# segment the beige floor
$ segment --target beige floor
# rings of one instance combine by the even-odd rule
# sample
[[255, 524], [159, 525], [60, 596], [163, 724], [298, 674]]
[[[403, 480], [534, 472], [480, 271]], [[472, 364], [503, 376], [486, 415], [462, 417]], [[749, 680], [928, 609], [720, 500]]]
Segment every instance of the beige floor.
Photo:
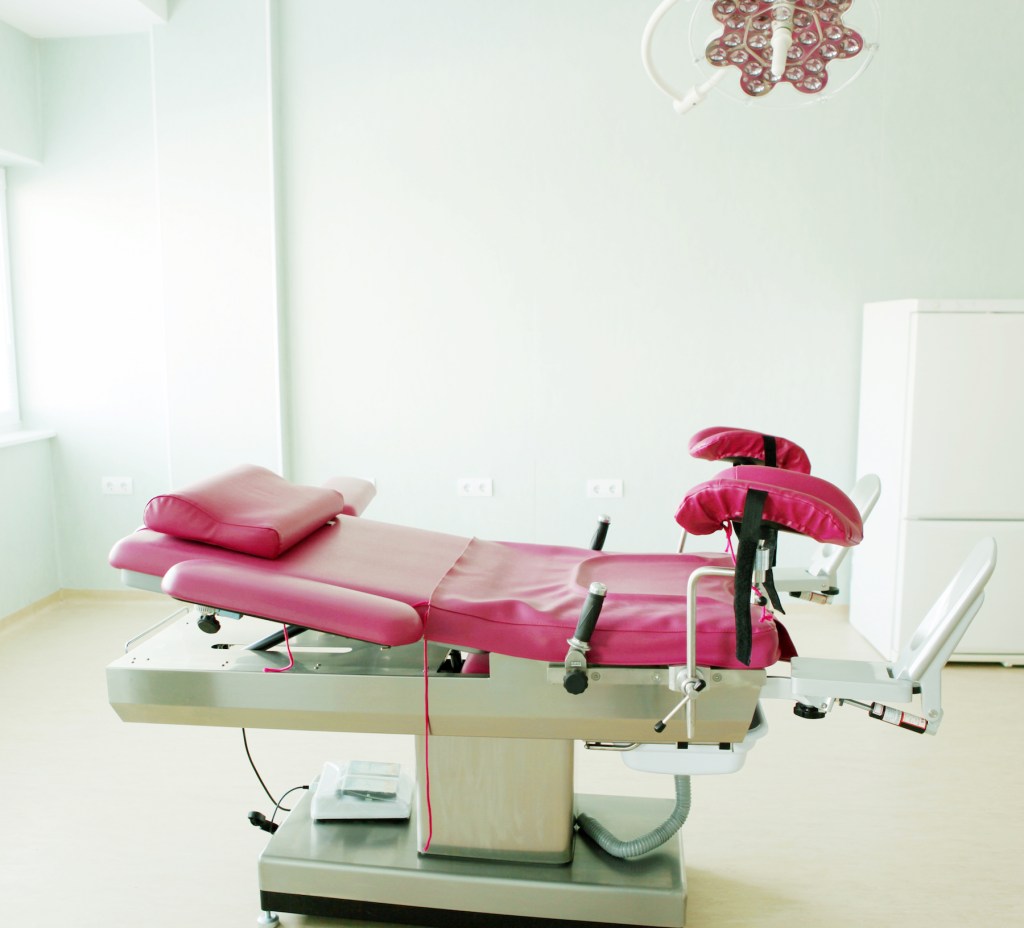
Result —
[[[695, 779], [693, 812], [685, 828], [690, 928], [898, 925], [902, 928], [1024, 925], [1024, 790], [1022, 724], [1024, 669], [954, 665], [944, 673], [945, 722], [937, 737], [923, 737], [878, 724], [855, 710], [841, 709], [819, 723], [796, 719], [782, 702], [767, 705], [771, 730], [737, 775]], [[266, 837], [245, 821], [250, 808], [270, 812], [234, 730], [124, 724], [107, 705], [103, 667], [122, 651], [124, 641], [171, 608], [162, 598], [72, 597], [0, 624], [0, 822], [0, 902], [4, 923], [29, 928], [115, 926], [249, 928], [259, 912], [255, 862]], [[326, 759], [353, 756], [412, 761], [407, 738], [252, 731], [251, 746], [272, 791], [309, 781]], [[870, 650], [846, 626], [842, 612], [807, 607], [788, 623], [805, 655], [871, 657]], [[670, 796], [669, 778], [630, 772], [617, 757], [582, 753], [576, 766], [578, 791]], [[283, 925], [326, 928], [339, 922], [283, 915]]]

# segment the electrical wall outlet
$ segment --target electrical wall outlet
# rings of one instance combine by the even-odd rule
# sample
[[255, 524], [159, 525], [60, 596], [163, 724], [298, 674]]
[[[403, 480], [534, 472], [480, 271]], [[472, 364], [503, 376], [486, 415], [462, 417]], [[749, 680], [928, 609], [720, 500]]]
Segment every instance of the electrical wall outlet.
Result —
[[133, 495], [133, 479], [130, 477], [118, 476], [105, 476], [101, 478], [101, 493], [104, 495]]
[[493, 496], [493, 482], [491, 478], [465, 478], [458, 478], [457, 485], [457, 492], [459, 496], [485, 497], [489, 497]]
[[586, 489], [586, 494], [588, 498], [621, 498], [623, 495], [623, 480], [615, 478], [596, 478], [587, 480]]

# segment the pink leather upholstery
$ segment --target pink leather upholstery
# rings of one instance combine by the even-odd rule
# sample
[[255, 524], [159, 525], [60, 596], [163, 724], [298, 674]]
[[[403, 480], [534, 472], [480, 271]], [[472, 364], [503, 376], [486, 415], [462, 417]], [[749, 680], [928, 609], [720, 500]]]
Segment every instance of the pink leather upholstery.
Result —
[[725, 522], [739, 521], [742, 517], [748, 489], [767, 490], [763, 520], [777, 528], [809, 536], [820, 542], [848, 546], [858, 544], [863, 538], [862, 520], [856, 507], [846, 495], [831, 483], [808, 474], [754, 465], [746, 465], [728, 469], [690, 491], [677, 510], [676, 521], [689, 533], [700, 535], [719, 531]]
[[[619, 554], [564, 547], [487, 542], [338, 515], [328, 526], [324, 513], [337, 514], [342, 496], [334, 490], [292, 486], [269, 472], [245, 468], [173, 495], [156, 498], [147, 508], [148, 527], [120, 541], [110, 554], [114, 567], [162, 577], [164, 591], [183, 600], [387, 645], [406, 645], [423, 637], [455, 646], [550, 662], [562, 661], [590, 583], [600, 581], [609, 588], [588, 657], [593, 664], [661, 665], [685, 662], [686, 585], [692, 570], [709, 563], [727, 567], [729, 558], [671, 554]], [[765, 489], [764, 522], [827, 542], [848, 545], [861, 540], [860, 516], [847, 497], [826, 481], [797, 472], [758, 466], [737, 466], [698, 486], [681, 505], [676, 519], [689, 531], [703, 535], [741, 517], [748, 490]], [[750, 609], [751, 663], [736, 657], [738, 629], [745, 631], [748, 609], [730, 578], [707, 581], [699, 588], [697, 656], [702, 664], [721, 667], [766, 667], [795, 653], [781, 624]]]
[[[425, 631], [430, 639], [503, 654], [552, 662], [563, 661], [590, 583], [598, 579], [609, 588], [591, 643], [587, 663], [638, 666], [686, 663], [686, 584], [693, 570], [707, 563], [702, 557], [673, 554], [612, 554], [581, 549], [482, 541], [474, 538], [431, 596]], [[697, 658], [702, 665], [732, 668], [748, 666], [737, 662], [732, 580], [717, 578], [703, 582], [699, 587]], [[750, 667], [766, 667], [793, 654], [789, 640], [771, 617], [762, 622], [760, 608], [750, 610], [753, 647]]]
[[116, 568], [162, 577], [179, 561], [203, 559], [230, 565], [254, 565], [268, 576], [281, 577], [293, 576], [381, 596], [411, 605], [423, 612], [434, 588], [467, 545], [466, 538], [340, 515], [333, 525], [324, 526], [302, 542], [273, 560], [255, 559], [250, 556], [142, 529], [117, 542], [110, 553], [110, 564]]
[[[748, 464], [753, 460], [765, 462], [764, 435], [757, 431], [727, 427], [710, 427], [697, 432], [690, 440], [689, 453], [696, 458], [713, 461], [721, 460]], [[805, 451], [799, 445], [784, 438], [776, 437], [776, 467], [807, 474], [811, 471], [810, 461]]]
[[267, 469], [250, 465], [240, 467], [182, 490], [153, 498], [146, 507], [143, 521], [148, 528], [180, 538], [196, 541], [264, 558], [275, 558], [328, 522], [344, 509], [345, 501], [341, 494], [333, 489], [293, 485]]
[[[181, 599], [387, 645], [406, 644], [423, 636], [452, 645], [547, 661], [562, 661], [590, 582], [600, 579], [610, 588], [592, 643], [591, 662], [657, 665], [683, 660], [685, 649], [686, 582], [693, 568], [709, 562], [701, 556], [618, 554], [563, 547], [485, 542], [339, 515], [334, 525], [326, 526], [275, 560], [264, 560], [142, 529], [117, 543], [110, 556], [114, 567], [164, 577], [164, 591]], [[731, 580], [718, 579], [700, 587], [698, 655], [714, 666], [735, 667]], [[754, 666], [767, 666], [792, 652], [774, 620], [763, 622], [753, 613]], [[713, 559], [719, 564], [729, 564], [726, 556]]]
[[177, 564], [164, 575], [162, 589], [168, 594], [182, 600], [320, 630], [325, 632], [353, 637], [353, 616], [358, 616], [358, 624], [371, 632], [369, 640], [392, 645], [411, 644], [421, 639], [423, 626], [419, 615], [414, 608], [402, 602], [314, 580], [268, 572], [255, 565], [228, 564], [212, 560], [187, 560]]

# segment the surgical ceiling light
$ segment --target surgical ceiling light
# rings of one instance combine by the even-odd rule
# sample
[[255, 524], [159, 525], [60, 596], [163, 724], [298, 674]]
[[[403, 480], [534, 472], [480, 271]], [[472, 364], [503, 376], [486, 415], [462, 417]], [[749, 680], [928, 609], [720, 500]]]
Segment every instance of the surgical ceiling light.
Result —
[[[681, 0], [664, 0], [653, 13], [643, 33], [641, 48], [643, 63], [652, 81], [673, 100], [675, 111], [682, 114], [704, 99], [716, 85], [733, 86], [733, 95], [749, 102], [767, 96], [781, 84], [789, 84], [797, 93], [795, 100], [790, 91], [779, 91], [797, 103], [831, 95], [851, 83], [867, 66], [877, 47], [877, 41], [865, 37], [878, 34], [878, 0], [857, 0], [855, 12], [849, 14], [855, 0], [696, 0], [690, 23], [690, 43], [694, 63], [705, 79], [685, 94], [678, 93], [657, 71], [650, 56], [653, 37], [664, 16]], [[738, 81], [721, 83], [738, 72]], [[829, 72], [838, 62], [840, 70]]]

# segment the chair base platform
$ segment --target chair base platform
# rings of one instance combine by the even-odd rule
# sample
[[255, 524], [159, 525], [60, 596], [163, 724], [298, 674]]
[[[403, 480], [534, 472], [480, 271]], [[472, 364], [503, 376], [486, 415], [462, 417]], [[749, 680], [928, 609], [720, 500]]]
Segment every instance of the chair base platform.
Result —
[[[686, 887], [680, 836], [640, 858], [625, 862], [608, 855], [583, 836], [577, 836], [572, 863], [557, 865], [442, 857], [419, 854], [415, 826], [408, 822], [313, 823], [309, 815], [309, 797], [307, 793], [270, 841], [258, 862], [262, 910], [423, 926], [447, 926], [454, 923], [471, 928], [536, 928], [561, 924], [567, 928], [682, 928], [685, 920]], [[674, 807], [672, 801], [589, 795], [577, 797], [577, 808], [592, 815], [625, 840], [646, 832], [664, 820]]]

